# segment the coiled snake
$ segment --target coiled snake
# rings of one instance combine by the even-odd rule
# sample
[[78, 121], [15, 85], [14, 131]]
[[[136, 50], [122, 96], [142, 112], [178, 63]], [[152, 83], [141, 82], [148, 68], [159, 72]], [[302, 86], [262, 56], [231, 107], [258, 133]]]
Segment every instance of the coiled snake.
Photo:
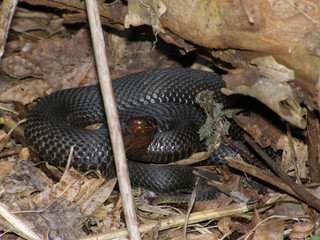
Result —
[[[130, 178], [133, 186], [145, 188], [159, 193], [190, 192], [193, 188], [197, 178], [192, 172], [194, 168], [186, 166], [158, 166], [139, 162], [135, 160], [157, 163], [165, 163], [189, 157], [193, 152], [200, 150], [201, 146], [199, 142], [197, 131], [205, 120], [205, 116], [195, 104], [195, 99], [198, 93], [207, 89], [213, 91], [215, 101], [228, 105], [228, 99], [219, 90], [225, 85], [220, 76], [214, 73], [198, 70], [178, 68], [174, 69], [166, 69], [135, 73], [112, 81], [122, 129], [126, 136], [130, 135], [127, 123], [133, 117], [149, 116], [157, 127], [150, 144], [141, 150], [146, 153], [137, 157], [131, 156], [135, 161], [129, 161]], [[64, 167], [66, 165], [71, 146], [75, 146], [71, 165], [77, 169], [84, 171], [92, 169], [99, 170], [102, 175], [109, 179], [115, 176], [114, 161], [107, 126], [103, 127], [98, 130], [90, 130], [83, 128], [97, 122], [106, 122], [100, 90], [98, 85], [76, 88], [59, 91], [45, 97], [30, 111], [25, 129], [25, 134], [28, 145], [42, 158], [55, 165]], [[229, 152], [224, 152], [225, 148], [221, 148], [210, 157], [219, 161]], [[130, 145], [134, 140], [129, 140]]]

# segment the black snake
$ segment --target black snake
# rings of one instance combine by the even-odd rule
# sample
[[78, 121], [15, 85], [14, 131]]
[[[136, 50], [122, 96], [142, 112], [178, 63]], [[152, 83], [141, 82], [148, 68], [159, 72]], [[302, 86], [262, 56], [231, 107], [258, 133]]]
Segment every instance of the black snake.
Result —
[[[228, 98], [220, 92], [220, 88], [225, 86], [220, 76], [215, 73], [191, 69], [174, 68], [135, 73], [113, 80], [114, 95], [116, 99], [122, 131], [127, 133], [127, 123], [130, 117], [148, 116], [155, 120], [157, 129], [150, 144], [147, 148], [148, 156], [144, 158], [136, 157], [135, 160], [149, 161], [155, 163], [165, 163], [189, 157], [194, 151], [201, 150], [197, 132], [198, 128], [205, 122], [205, 116], [194, 102], [198, 93], [207, 89], [213, 91], [215, 101], [228, 105]], [[71, 146], [75, 146], [71, 165], [80, 171], [99, 170], [102, 175], [109, 179], [115, 176], [114, 160], [107, 126], [103, 127], [98, 130], [88, 130], [83, 127], [98, 122], [106, 122], [99, 85], [76, 88], [59, 91], [45, 97], [30, 111], [25, 128], [25, 134], [28, 145], [42, 158], [55, 165], [64, 167], [66, 165]], [[197, 178], [193, 173], [194, 167], [172, 165], [158, 166], [129, 160], [130, 179], [133, 186], [145, 188], [159, 193], [188, 192], [193, 189]], [[215, 161], [220, 162], [230, 151], [222, 147], [210, 157]]]

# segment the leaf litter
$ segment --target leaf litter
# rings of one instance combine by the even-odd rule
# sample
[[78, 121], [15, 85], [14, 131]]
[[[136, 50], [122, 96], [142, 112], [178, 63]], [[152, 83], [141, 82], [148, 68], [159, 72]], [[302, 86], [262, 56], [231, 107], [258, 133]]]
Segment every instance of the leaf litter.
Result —
[[[32, 153], [26, 150], [17, 136], [17, 132], [24, 127], [18, 126], [12, 134], [8, 134], [14, 126], [6, 124], [9, 118], [12, 123], [18, 123], [20, 117], [5, 109], [1, 113], [2, 125], [0, 141], [2, 158], [0, 162], [1, 203], [5, 205], [10, 214], [17, 217], [21, 223], [42, 239], [72, 239], [105, 233], [105, 238], [126, 237], [125, 231], [115, 235], [112, 230], [124, 229], [125, 223], [122, 213], [121, 200], [118, 193], [114, 188], [116, 180], [105, 181], [98, 173], [81, 173], [71, 168], [64, 171], [56, 170], [57, 174], [52, 173], [41, 160], [36, 163], [30, 161]], [[1, 74], [10, 79], [5, 85], [0, 85], [0, 101], [8, 103], [13, 110], [19, 105], [27, 105], [53, 91], [67, 88], [95, 84], [97, 79], [88, 28], [84, 27], [77, 29], [66, 29], [59, 15], [18, 8], [16, 17], [13, 21], [5, 53], [1, 62]], [[252, 202], [235, 203], [235, 198], [221, 193], [214, 200], [196, 203], [190, 216], [187, 234], [188, 239], [302, 239], [310, 239], [319, 234], [319, 217], [317, 211], [290, 195], [265, 183], [262, 189], [254, 187], [253, 180], [258, 180], [249, 175], [226, 166], [205, 168], [216, 172], [230, 191], [242, 194]], [[172, 48], [163, 42], [160, 44], [164, 51], [153, 50], [152, 34], [142, 29], [142, 33], [151, 37], [132, 41], [128, 40], [134, 30], [128, 30], [123, 33], [111, 30], [104, 35], [109, 46], [108, 54], [111, 59], [111, 76], [116, 77], [137, 71], [154, 68], [183, 66], [182, 64], [162, 53]], [[173, 239], [181, 239], [186, 207], [165, 206], [152, 206], [154, 195], [135, 189], [134, 193], [140, 226], [147, 229], [144, 238]], [[284, 166], [289, 175], [296, 176], [296, 170], [304, 183], [308, 183], [307, 155], [305, 141], [293, 138], [299, 169], [294, 168], [290, 156], [287, 136], [258, 113], [254, 113], [247, 120], [246, 115], [237, 115], [238, 121], [263, 147], [268, 146], [274, 148], [285, 149], [283, 161], [277, 164]], [[0, 218], [0, 224], [4, 239], [16, 234], [27, 238], [17, 225], [11, 225], [8, 219]], [[319, 197], [319, 184], [310, 184], [309, 191]], [[259, 169], [259, 174], [264, 174], [263, 169]], [[14, 153], [11, 149], [20, 149]], [[222, 111], [222, 106], [215, 111]]]

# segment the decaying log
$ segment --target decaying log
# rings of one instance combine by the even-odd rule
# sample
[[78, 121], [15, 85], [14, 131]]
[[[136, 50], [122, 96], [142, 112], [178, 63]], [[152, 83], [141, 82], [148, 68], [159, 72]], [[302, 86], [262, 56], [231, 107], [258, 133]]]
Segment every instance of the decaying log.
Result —
[[[231, 85], [232, 90], [226, 91], [226, 93], [241, 93], [256, 97], [270, 107], [288, 121], [297, 126], [304, 128], [306, 124], [304, 117], [306, 113], [304, 109], [300, 108], [300, 99], [295, 97], [288, 82], [296, 78], [295, 84], [304, 88], [304, 96], [306, 103], [312, 107], [317, 108], [316, 85], [318, 81], [320, 61], [319, 54], [320, 45], [315, 43], [320, 41], [320, 34], [318, 25], [320, 5], [317, 1], [257, 1], [253, 0], [239, 1], [229, 1], [225, 0], [204, 2], [199, 0], [193, 1], [154, 1], [144, 4], [137, 0], [129, 1], [128, 12], [125, 22], [125, 26], [147, 24], [151, 25], [156, 32], [162, 32], [163, 36], [168, 31], [187, 41], [206, 48], [206, 53], [241, 70], [240, 77], [244, 81], [237, 81], [239, 86]], [[175, 43], [174, 39], [169, 35], [165, 40]], [[248, 69], [250, 73], [250, 83], [246, 80]], [[269, 93], [265, 92], [267, 86]], [[262, 97], [260, 93], [265, 93]], [[268, 102], [272, 98], [272, 103]]]

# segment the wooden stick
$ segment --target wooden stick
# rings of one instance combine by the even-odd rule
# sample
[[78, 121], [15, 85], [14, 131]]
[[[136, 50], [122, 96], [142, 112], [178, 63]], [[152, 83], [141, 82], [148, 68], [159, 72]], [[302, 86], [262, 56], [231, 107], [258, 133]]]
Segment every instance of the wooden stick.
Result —
[[227, 156], [226, 159], [228, 162], [228, 166], [229, 166], [233, 168], [244, 172], [248, 174], [264, 181], [273, 185], [298, 198], [300, 198], [292, 189], [279, 178], [272, 173], [266, 171], [254, 166], [248, 164]]
[[128, 169], [120, 125], [118, 117], [118, 113], [112, 89], [112, 84], [111, 82], [106, 54], [105, 44], [102, 31], [98, 6], [96, 0], [86, 0], [86, 4], [88, 17], [92, 39], [98, 73], [107, 119], [115, 162], [121, 196], [122, 197], [124, 213], [127, 227], [130, 239], [140, 239], [135, 209], [132, 195]]

